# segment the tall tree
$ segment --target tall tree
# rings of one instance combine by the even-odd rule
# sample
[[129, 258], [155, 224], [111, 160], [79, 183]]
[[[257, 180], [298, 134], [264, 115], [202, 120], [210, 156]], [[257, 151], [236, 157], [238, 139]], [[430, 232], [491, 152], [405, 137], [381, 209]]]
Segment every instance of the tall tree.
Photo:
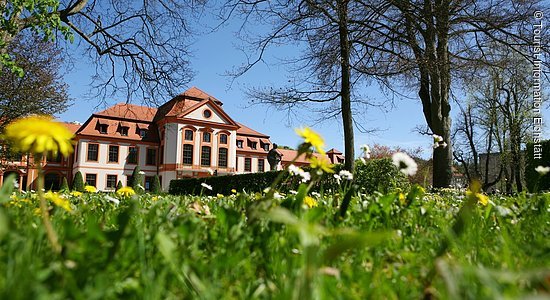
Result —
[[76, 37], [77, 45], [84, 48], [82, 54], [76, 52], [75, 59], [81, 59], [86, 55], [96, 66], [96, 90], [100, 96], [108, 96], [122, 91], [127, 93], [129, 99], [137, 93], [146, 100], [153, 101], [161, 96], [170, 95], [184, 84], [188, 83], [192, 75], [189, 68], [187, 44], [191, 31], [191, 14], [195, 8], [203, 5], [202, 1], [194, 2], [170, 0], [137, 2], [128, 0], [33, 0], [15, 1], [11, 0], [0, 0], [0, 10], [3, 18], [0, 24], [0, 64], [6, 64], [13, 69], [13, 59], [6, 48], [21, 31], [31, 31], [47, 39], [53, 39], [57, 36], [64, 37], [59, 41], [72, 40]]
[[[505, 48], [526, 55], [532, 36], [533, 12], [538, 9], [543, 11], [544, 2], [537, 0], [498, 0], [494, 1], [458, 0], [383, 0], [364, 2], [365, 9], [377, 14], [376, 22], [367, 21], [363, 23], [368, 33], [363, 41], [371, 50], [371, 55], [376, 63], [363, 65], [362, 69], [367, 73], [375, 72], [380, 76], [382, 70], [386, 72], [387, 85], [398, 82], [412, 83], [418, 92], [427, 126], [432, 133], [442, 136], [448, 147], [439, 147], [433, 150], [433, 183], [435, 187], [445, 187], [450, 185], [452, 177], [451, 109], [450, 96], [453, 77], [458, 78], [465, 73], [475, 74], [476, 66], [487, 62], [485, 55], [486, 51], [496, 44]], [[400, 80], [392, 82], [389, 78]]]
[[[322, 113], [323, 118], [340, 116], [344, 132], [345, 158], [345, 169], [353, 171], [355, 158], [354, 145], [354, 123], [352, 102], [360, 101], [353, 89], [365, 80], [364, 75], [355, 71], [356, 66], [363, 59], [361, 46], [354, 43], [362, 32], [357, 20], [369, 19], [369, 12], [363, 10], [358, 1], [350, 0], [304, 0], [266, 1], [252, 2], [240, 0], [229, 0], [225, 7], [231, 12], [240, 11], [246, 20], [258, 21], [263, 25], [271, 26], [271, 30], [257, 38], [248, 36], [246, 40], [251, 45], [257, 56], [233, 74], [239, 77], [257, 63], [263, 60], [266, 49], [270, 46], [292, 43], [303, 46], [300, 56], [289, 60], [294, 69], [294, 75], [288, 86], [274, 89], [265, 87], [253, 88], [247, 94], [258, 103], [274, 105], [279, 108], [291, 110], [305, 103], [312, 104], [313, 111]], [[256, 23], [251, 24], [257, 28]]]
[[63, 82], [61, 69], [64, 59], [61, 51], [52, 43], [32, 35], [18, 36], [8, 47], [8, 51], [13, 55], [15, 63], [25, 70], [21, 77], [17, 73], [11, 72], [5, 65], [0, 75], [0, 128], [15, 119], [30, 114], [43, 114], [52, 115], [66, 111], [70, 103], [67, 91], [68, 85]]

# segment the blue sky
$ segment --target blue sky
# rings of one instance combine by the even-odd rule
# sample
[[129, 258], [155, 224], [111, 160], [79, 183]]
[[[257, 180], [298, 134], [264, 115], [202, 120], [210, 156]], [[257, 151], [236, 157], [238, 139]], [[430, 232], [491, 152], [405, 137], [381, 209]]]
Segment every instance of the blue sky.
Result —
[[[269, 106], [251, 106], [243, 91], [250, 86], [271, 86], [278, 87], [287, 82], [289, 75], [277, 59], [286, 55], [292, 54], [293, 48], [287, 47], [272, 49], [268, 52], [266, 63], [260, 64], [235, 81], [223, 74], [246, 61], [246, 56], [235, 47], [239, 42], [232, 31], [232, 26], [227, 26], [214, 33], [201, 35], [192, 46], [194, 55], [191, 59], [192, 68], [197, 74], [188, 86], [182, 86], [177, 93], [182, 92], [194, 85], [224, 102], [223, 108], [234, 119], [258, 131], [271, 136], [271, 141], [281, 145], [295, 146], [301, 141], [294, 132], [294, 128], [302, 126], [311, 126], [325, 138], [327, 149], [331, 148], [344, 149], [343, 132], [340, 119], [329, 119], [319, 124], [312, 124], [306, 122], [315, 117], [306, 109], [298, 111], [296, 115], [305, 117], [289, 121], [285, 112], [280, 112]], [[359, 147], [364, 144], [372, 145], [376, 143], [389, 146], [400, 146], [404, 148], [422, 147], [426, 150], [424, 156], [430, 157], [432, 142], [431, 138], [416, 133], [415, 127], [425, 125], [420, 100], [403, 98], [395, 100], [393, 109], [370, 108], [355, 116], [360, 121], [362, 126], [368, 129], [379, 128], [375, 133], [362, 133], [355, 129], [355, 141], [356, 155], [360, 154]], [[84, 98], [90, 87], [93, 66], [87, 61], [75, 62], [74, 69], [64, 77], [70, 87], [68, 92], [75, 101], [68, 111], [58, 116], [62, 121], [75, 121], [84, 122], [94, 112], [104, 109], [104, 107], [98, 107], [100, 100]], [[375, 87], [365, 87], [361, 93], [378, 100], [384, 97]], [[127, 101], [122, 98], [107, 100], [110, 105]], [[547, 108], [545, 112], [545, 120], [550, 120]], [[170, 100], [165, 98], [163, 102]]]

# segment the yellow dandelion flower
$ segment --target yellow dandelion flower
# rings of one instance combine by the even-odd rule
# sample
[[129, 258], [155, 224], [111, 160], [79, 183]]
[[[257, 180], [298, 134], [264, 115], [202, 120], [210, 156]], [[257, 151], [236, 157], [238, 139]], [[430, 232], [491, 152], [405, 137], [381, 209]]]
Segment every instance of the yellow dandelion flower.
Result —
[[317, 201], [313, 198], [309, 196], [306, 196], [303, 201], [305, 205], [306, 205], [310, 208], [315, 207], [319, 206], [318, 205]]
[[83, 193], [78, 191], [74, 191], [69, 194], [75, 197], [79, 197], [83, 195]]
[[295, 130], [298, 135], [304, 139], [304, 143], [310, 144], [312, 146], [316, 149], [319, 153], [324, 155], [326, 153], [324, 149], [325, 145], [323, 138], [316, 132], [311, 129], [307, 127], [306, 128], [298, 129]]
[[31, 116], [14, 121], [6, 126], [4, 134], [5, 139], [11, 141], [16, 149], [24, 153], [29, 152], [37, 154], [45, 154], [49, 152], [56, 154], [59, 153], [66, 157], [73, 152], [72, 140], [73, 134], [61, 123], [54, 121], [51, 117], [45, 116]]
[[224, 196], [223, 194], [219, 194], [218, 192], [217, 197], [218, 198], [220, 199], [225, 197]]
[[321, 158], [323, 159], [318, 159], [317, 157], [313, 156], [311, 156], [310, 160], [309, 158], [310, 163], [310, 167], [314, 169], [320, 170], [326, 173], [334, 173], [333, 166], [327, 159]]
[[46, 200], [52, 201], [55, 205], [64, 209], [69, 212], [73, 211], [72, 210], [71, 206], [69, 201], [61, 196], [57, 193], [52, 192], [48, 192], [44, 195]]
[[231, 189], [231, 191], [234, 195], [235, 194], [238, 192], [234, 189]]
[[406, 198], [405, 194], [400, 192], [398, 195], [398, 197], [400, 204], [404, 205], [405, 203], [406, 205]]
[[89, 193], [96, 193], [97, 191], [96, 187], [88, 185], [87, 184], [84, 188], [85, 191]]
[[466, 194], [467, 197], [471, 197], [475, 199], [476, 201], [484, 206], [487, 206], [489, 197], [485, 195], [480, 193], [476, 193], [469, 191], [467, 191]]
[[118, 190], [117, 191], [116, 193], [121, 196], [126, 197], [130, 197], [136, 194], [132, 187], [123, 187]]
[[38, 216], [42, 215], [41, 214], [41, 209], [39, 208], [35, 208], [33, 211], [33, 215]]

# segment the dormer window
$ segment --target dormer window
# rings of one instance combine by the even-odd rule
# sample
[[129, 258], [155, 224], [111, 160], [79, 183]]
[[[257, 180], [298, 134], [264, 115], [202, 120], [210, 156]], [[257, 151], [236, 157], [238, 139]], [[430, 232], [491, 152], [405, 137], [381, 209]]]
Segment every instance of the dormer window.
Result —
[[147, 130], [143, 129], [139, 129], [139, 134], [141, 138], [145, 138], [147, 134]]
[[237, 147], [239, 148], [243, 148], [243, 141], [241, 140], [237, 140]]
[[99, 132], [102, 134], [107, 134], [108, 126], [107, 124], [99, 124]]
[[257, 149], [257, 142], [251, 142], [250, 148], [251, 147], [253, 149]]
[[262, 147], [265, 151], [269, 151], [269, 149], [270, 145], [266, 143], [264, 143], [263, 145], [262, 143]]
[[121, 126], [120, 131], [121, 136], [128, 136], [129, 128], [130, 127], [122, 127]]

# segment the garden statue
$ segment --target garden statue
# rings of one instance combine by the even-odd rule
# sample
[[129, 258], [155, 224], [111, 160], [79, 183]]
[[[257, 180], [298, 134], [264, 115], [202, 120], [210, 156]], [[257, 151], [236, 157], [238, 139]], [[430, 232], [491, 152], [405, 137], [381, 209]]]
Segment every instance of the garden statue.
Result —
[[268, 162], [270, 165], [270, 170], [275, 171], [277, 168], [278, 163], [282, 160], [282, 155], [278, 152], [277, 148], [277, 144], [273, 144], [273, 148], [268, 152], [267, 158]]

